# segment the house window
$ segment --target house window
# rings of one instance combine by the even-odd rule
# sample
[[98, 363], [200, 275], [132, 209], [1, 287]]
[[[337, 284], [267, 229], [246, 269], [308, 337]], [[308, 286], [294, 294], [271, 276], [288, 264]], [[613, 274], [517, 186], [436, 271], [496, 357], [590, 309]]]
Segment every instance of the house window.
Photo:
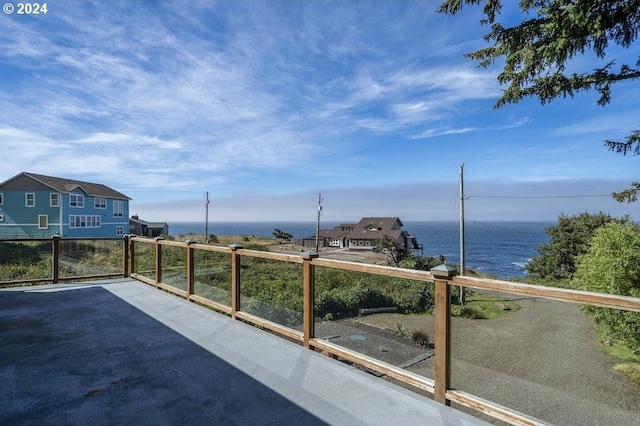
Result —
[[69, 215], [69, 224], [70, 228], [97, 228], [101, 227], [101, 216], [97, 215]]
[[113, 204], [113, 217], [123, 217], [123, 202], [121, 201], [114, 201]]
[[50, 193], [50, 207], [58, 207], [59, 205], [59, 193]]
[[48, 216], [46, 215], [39, 215], [38, 218], [38, 229], [47, 229], [48, 227]]
[[122, 226], [116, 226], [116, 235], [119, 236], [123, 236], [124, 234], [124, 227]]
[[4, 204], [3, 203], [3, 195], [4, 194], [0, 193], [0, 205]]
[[70, 207], [83, 208], [84, 206], [84, 197], [83, 195], [75, 194], [70, 194], [70, 199], [69, 197], [70, 203]]
[[35, 207], [35, 193], [26, 193], [25, 196], [25, 206], [28, 207]]
[[106, 209], [106, 198], [102, 197], [95, 197], [94, 200], [94, 207], [97, 209]]

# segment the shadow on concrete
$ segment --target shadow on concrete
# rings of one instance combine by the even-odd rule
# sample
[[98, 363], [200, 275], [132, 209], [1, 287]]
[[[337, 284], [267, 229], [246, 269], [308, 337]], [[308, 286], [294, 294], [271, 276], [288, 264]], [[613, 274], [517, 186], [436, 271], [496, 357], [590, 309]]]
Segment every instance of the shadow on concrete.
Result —
[[129, 304], [102, 287], [89, 287], [63, 291], [4, 292], [0, 300], [0, 424], [315, 424], [320, 425], [326, 423], [218, 357], [197, 345]]

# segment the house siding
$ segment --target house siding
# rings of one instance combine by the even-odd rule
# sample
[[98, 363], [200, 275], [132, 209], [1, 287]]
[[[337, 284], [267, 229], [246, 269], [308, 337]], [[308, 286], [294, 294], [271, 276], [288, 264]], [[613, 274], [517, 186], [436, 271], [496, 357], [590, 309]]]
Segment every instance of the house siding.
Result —
[[[68, 194], [61, 194], [61, 201], [63, 212], [63, 220], [62, 235], [66, 237], [117, 237], [117, 226], [123, 227], [123, 234], [129, 234], [128, 207], [128, 200], [121, 200], [106, 198], [106, 208], [96, 208], [94, 202], [94, 196], [85, 194], [81, 191], [73, 191]], [[72, 227], [70, 221], [72, 216], [83, 216], [87, 217], [96, 216], [100, 217], [100, 227]], [[84, 198], [84, 205], [82, 208], [78, 207], [72, 207], [70, 200], [72, 195], [82, 195]], [[114, 202], [122, 202], [123, 206], [122, 217], [114, 217]]]
[[[0, 213], [3, 217], [0, 223], [0, 237], [5, 238], [39, 238], [48, 237], [58, 232], [60, 228], [60, 208], [50, 206], [50, 198], [51, 190], [44, 190], [6, 191], [3, 187], [0, 191], [3, 195], [3, 203], [0, 207]], [[35, 207], [26, 207], [25, 200], [25, 193], [33, 193], [35, 196]], [[47, 215], [48, 225], [46, 229], [39, 229], [39, 216]]]
[[[64, 237], [118, 237], [129, 233], [129, 198], [114, 198], [113, 195], [127, 197], [102, 185], [86, 184], [90, 187], [97, 187], [98, 194], [87, 194], [80, 187], [69, 191], [57, 190], [57, 186], [48, 186], [49, 182], [45, 181], [46, 185], [28, 175], [23, 173], [1, 184], [2, 203], [0, 207], [0, 238], [47, 238], [57, 234]], [[70, 199], [72, 195], [77, 196], [82, 196], [83, 206], [71, 206]], [[34, 193], [35, 203], [33, 207], [26, 207], [26, 193]], [[94, 202], [96, 197], [103, 199], [106, 203], [105, 208], [96, 208]], [[59, 206], [51, 206], [51, 194], [58, 194]], [[83, 219], [77, 223], [84, 226], [71, 226], [70, 221], [73, 216]], [[114, 217], [114, 203], [121, 203], [122, 207], [117, 217]], [[47, 227], [40, 229], [40, 220], [42, 215], [46, 216]], [[99, 221], [99, 226], [87, 227], [87, 218], [93, 219], [95, 226]]]

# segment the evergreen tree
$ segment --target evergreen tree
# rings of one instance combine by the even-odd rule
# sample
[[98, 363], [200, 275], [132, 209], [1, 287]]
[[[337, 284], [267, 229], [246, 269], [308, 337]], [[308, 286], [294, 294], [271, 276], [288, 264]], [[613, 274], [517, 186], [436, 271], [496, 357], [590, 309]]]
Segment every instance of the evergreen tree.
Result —
[[[543, 105], [559, 97], [573, 97], [577, 92], [594, 90], [599, 93], [598, 105], [605, 106], [611, 102], [611, 86], [617, 83], [634, 81], [640, 77], [640, 57], [635, 63], [619, 64], [609, 55], [613, 47], [629, 48], [637, 38], [640, 31], [640, 0], [522, 0], [518, 3], [524, 19], [516, 26], [505, 26], [498, 21], [503, 5], [501, 0], [445, 0], [441, 5], [439, 12], [453, 14], [460, 12], [464, 4], [482, 4], [485, 17], [480, 23], [489, 27], [490, 31], [485, 36], [485, 40], [494, 45], [470, 53], [466, 56], [478, 61], [480, 66], [488, 67], [498, 60], [504, 60], [504, 67], [498, 78], [499, 83], [507, 86], [496, 104], [496, 108], [508, 103], [516, 103], [525, 98], [537, 97]], [[633, 130], [625, 141], [606, 140], [605, 144], [610, 150], [624, 154], [640, 155], [640, 130]], [[596, 55], [593, 69], [585, 72], [569, 72], [566, 67], [574, 57], [584, 55], [591, 52]], [[635, 201], [640, 191], [640, 182], [633, 182], [627, 190], [612, 194], [617, 201]]]
[[287, 240], [287, 241], [292, 239], [293, 235], [289, 233], [283, 231], [278, 228], [275, 228], [272, 233], [275, 238], [278, 239]]
[[577, 257], [587, 252], [589, 248], [590, 241], [597, 229], [606, 224], [611, 222], [626, 223], [630, 222], [630, 218], [616, 219], [605, 213], [592, 214], [584, 212], [574, 216], [560, 215], [557, 224], [546, 228], [546, 232], [550, 237], [549, 243], [539, 246], [537, 250], [540, 255], [534, 258], [526, 265], [526, 270], [534, 276], [550, 279], [567, 279], [572, 277], [576, 270]]

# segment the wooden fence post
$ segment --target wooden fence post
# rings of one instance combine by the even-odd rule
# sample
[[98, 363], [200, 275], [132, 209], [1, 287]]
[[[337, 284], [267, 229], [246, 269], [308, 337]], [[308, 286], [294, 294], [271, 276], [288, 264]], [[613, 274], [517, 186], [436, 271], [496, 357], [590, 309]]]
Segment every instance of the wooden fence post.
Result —
[[315, 336], [315, 267], [312, 263], [312, 260], [319, 257], [319, 254], [315, 252], [307, 252], [302, 255], [303, 261], [303, 341], [304, 347], [309, 348], [309, 340]]
[[129, 254], [130, 258], [129, 267], [130, 273], [136, 273], [135, 258], [135, 243], [131, 237], [135, 235], [130, 235], [129, 240]]
[[157, 288], [158, 284], [162, 282], [162, 248], [161, 241], [165, 239], [161, 237], [156, 237], [155, 240], [155, 278], [156, 276], [155, 282]]
[[231, 254], [231, 316], [235, 319], [237, 310], [238, 312], [241, 308], [241, 277], [240, 273], [241, 257], [237, 250], [243, 248], [243, 246], [237, 243], [230, 246], [232, 251]]
[[447, 265], [440, 265], [429, 270], [435, 276], [435, 335], [434, 342], [435, 346], [434, 363], [434, 377], [435, 381], [434, 394], [434, 398], [436, 401], [446, 405], [450, 405], [450, 401], [446, 398], [446, 391], [451, 387], [451, 302], [450, 298], [451, 292], [447, 280], [455, 275], [455, 269]]
[[195, 281], [194, 272], [195, 274], [194, 258], [195, 250], [192, 245], [196, 241], [190, 240], [186, 240], [186, 251], [187, 249], [186, 257], [186, 261], [187, 273], [186, 278], [187, 284], [186, 282], [187, 299], [194, 294], [194, 285]]
[[53, 284], [59, 283], [59, 261], [60, 247], [59, 243], [61, 238], [59, 235], [53, 235], [52, 238], [52, 280]]
[[123, 240], [123, 277], [125, 278], [129, 278], [130, 276], [129, 261], [130, 256], [129, 252], [130, 246], [129, 235], [124, 235]]

